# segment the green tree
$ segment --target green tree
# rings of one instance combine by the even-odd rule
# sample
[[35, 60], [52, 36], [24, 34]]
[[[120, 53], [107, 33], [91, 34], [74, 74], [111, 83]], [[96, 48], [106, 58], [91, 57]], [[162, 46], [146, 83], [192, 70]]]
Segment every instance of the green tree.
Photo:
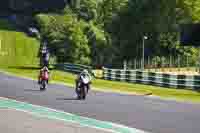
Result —
[[87, 25], [86, 23], [82, 21], [78, 21], [76, 17], [72, 14], [70, 15], [46, 14], [41, 14], [36, 16], [36, 19], [39, 24], [40, 25], [43, 38], [46, 38], [51, 46], [49, 46], [55, 49], [54, 54], [56, 55], [59, 62], [66, 62], [66, 61], [74, 63], [89, 64], [91, 63], [90, 56], [90, 50], [87, 37], [84, 33], [85, 29]]

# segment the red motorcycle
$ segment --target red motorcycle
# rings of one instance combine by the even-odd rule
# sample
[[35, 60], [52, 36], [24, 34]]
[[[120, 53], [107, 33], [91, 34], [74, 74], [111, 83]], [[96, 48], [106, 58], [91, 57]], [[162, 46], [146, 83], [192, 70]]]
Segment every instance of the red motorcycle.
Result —
[[44, 71], [43, 73], [42, 71], [41, 77], [40, 88], [41, 92], [42, 90], [46, 90], [48, 82], [49, 76], [49, 75], [48, 71]]

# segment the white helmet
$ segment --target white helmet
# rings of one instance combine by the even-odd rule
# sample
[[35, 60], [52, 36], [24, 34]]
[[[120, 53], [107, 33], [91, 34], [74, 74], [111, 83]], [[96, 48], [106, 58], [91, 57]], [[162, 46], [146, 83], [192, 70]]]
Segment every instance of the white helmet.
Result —
[[83, 73], [88, 73], [88, 71], [89, 70], [85, 69], [84, 68]]
[[42, 69], [44, 70], [48, 70], [48, 68], [46, 66]]

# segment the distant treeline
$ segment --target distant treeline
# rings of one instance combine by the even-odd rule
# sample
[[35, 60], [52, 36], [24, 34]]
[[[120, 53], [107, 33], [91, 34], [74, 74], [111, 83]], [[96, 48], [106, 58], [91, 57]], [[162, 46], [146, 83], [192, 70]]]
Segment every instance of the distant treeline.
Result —
[[[149, 60], [150, 57], [156, 64], [160, 64], [165, 58], [172, 57], [179, 57], [189, 59], [189, 65], [197, 64], [199, 53], [199, 49], [195, 47], [184, 47], [180, 41], [180, 37], [178, 28], [180, 24], [196, 23], [200, 23], [200, 0], [173, 0], [169, 1], [165, 0], [31, 0], [10, 0], [7, 2], [1, 3], [1, 9], [7, 9], [23, 14], [16, 14], [17, 18], [26, 19], [24, 16], [30, 17], [36, 24], [40, 32], [41, 41], [45, 40], [50, 48], [53, 49], [52, 55], [56, 56], [56, 61], [60, 63], [67, 62], [78, 64], [83, 64], [97, 66], [114, 67], [118, 68], [122, 67], [124, 61], [131, 62], [143, 59], [143, 51], [145, 60]], [[27, 26], [26, 22], [21, 24]], [[161, 59], [158, 57], [165, 57]], [[29, 13], [26, 15], [23, 13]], [[143, 43], [145, 47], [143, 48]]]
[[67, 0], [31, 0], [10, 0], [4, 1], [6, 0], [2, 1], [1, 2], [0, 7], [0, 11], [3, 12], [8, 12], [25, 13], [32, 13], [37, 12], [54, 11], [60, 9], [62, 9], [71, 1]]

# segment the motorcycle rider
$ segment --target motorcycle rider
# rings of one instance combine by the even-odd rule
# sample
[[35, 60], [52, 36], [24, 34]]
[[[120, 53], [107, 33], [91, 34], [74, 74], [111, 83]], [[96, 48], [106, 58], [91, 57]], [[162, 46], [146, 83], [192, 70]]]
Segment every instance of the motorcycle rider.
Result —
[[49, 50], [47, 46], [47, 41], [44, 40], [43, 44], [40, 49], [40, 52], [38, 56], [40, 57], [40, 63], [42, 67], [47, 66], [48, 67], [49, 66], [49, 62], [50, 54]]
[[87, 76], [88, 77], [90, 81], [88, 85], [87, 83], [87, 93], [90, 88], [90, 86], [92, 78], [88, 71], [89, 70], [84, 69], [77, 77], [75, 81], [76, 83], [76, 92], [78, 92], [79, 85], [80, 79], [81, 81], [81, 76], [85, 76], [83, 77]]
[[43, 59], [43, 65], [48, 67], [49, 65], [49, 52], [48, 52], [44, 54]]
[[[46, 72], [48, 72], [49, 75], [49, 70], [45, 65], [41, 70], [40, 68], [40, 72], [38, 78], [38, 84], [42, 83], [41, 82], [42, 75]], [[48, 84], [48, 79], [47, 82]]]

